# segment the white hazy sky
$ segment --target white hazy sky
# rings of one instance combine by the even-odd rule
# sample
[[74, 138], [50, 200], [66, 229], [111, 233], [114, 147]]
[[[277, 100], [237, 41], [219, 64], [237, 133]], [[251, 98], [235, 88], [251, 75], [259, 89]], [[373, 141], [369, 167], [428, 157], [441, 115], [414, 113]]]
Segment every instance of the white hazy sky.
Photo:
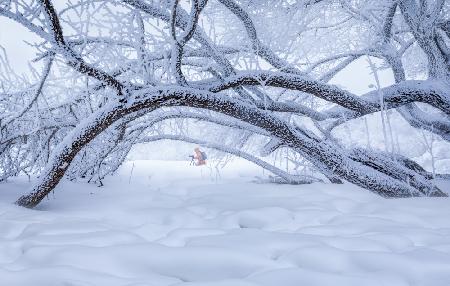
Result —
[[25, 28], [9, 19], [4, 17], [0, 17], [0, 45], [6, 49], [11, 65], [18, 73], [26, 73], [28, 70], [28, 64], [35, 56], [35, 50], [27, 44], [25, 43], [25, 39], [27, 42], [34, 43], [40, 39]]
[[[28, 63], [36, 57], [35, 50], [34, 48], [29, 46], [25, 41], [29, 43], [35, 43], [41, 40], [27, 29], [7, 18], [0, 16], [0, 45], [6, 49], [11, 65], [19, 73], [28, 73], [29, 71]], [[58, 11], [66, 6], [67, 0], [52, 0]], [[37, 67], [41, 64], [33, 64]]]

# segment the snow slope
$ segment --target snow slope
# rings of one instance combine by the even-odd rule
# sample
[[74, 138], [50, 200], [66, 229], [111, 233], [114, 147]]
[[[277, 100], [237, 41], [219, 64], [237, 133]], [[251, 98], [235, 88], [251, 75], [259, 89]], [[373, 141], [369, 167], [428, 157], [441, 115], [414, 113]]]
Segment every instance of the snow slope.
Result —
[[296, 285], [397, 285], [450, 285], [450, 199], [425, 198], [386, 200], [351, 185], [324, 185], [294, 186], [252, 183], [253, 175], [261, 175], [261, 170], [241, 162], [234, 163], [221, 172], [221, 178], [209, 167], [189, 167], [187, 162], [137, 161], [124, 167], [119, 175], [106, 181], [103, 189], [84, 183], [64, 182], [52, 196], [35, 210], [22, 209], [11, 204], [28, 185], [24, 178], [0, 186], [0, 286], [27, 285], [47, 286], [130, 285], [210, 285], [263, 286]]

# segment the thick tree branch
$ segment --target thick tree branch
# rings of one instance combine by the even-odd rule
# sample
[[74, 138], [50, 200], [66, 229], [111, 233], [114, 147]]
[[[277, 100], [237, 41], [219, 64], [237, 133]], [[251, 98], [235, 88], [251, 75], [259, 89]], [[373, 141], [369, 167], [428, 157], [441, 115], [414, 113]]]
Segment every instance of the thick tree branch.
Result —
[[60, 50], [62, 54], [66, 59], [69, 65], [79, 72], [90, 76], [108, 85], [117, 91], [118, 95], [122, 96], [126, 93], [124, 85], [116, 79], [110, 75], [100, 70], [89, 65], [67, 45], [64, 37], [62, 28], [58, 17], [53, 5], [50, 0], [39, 0], [47, 18], [48, 24], [53, 36], [53, 41]]

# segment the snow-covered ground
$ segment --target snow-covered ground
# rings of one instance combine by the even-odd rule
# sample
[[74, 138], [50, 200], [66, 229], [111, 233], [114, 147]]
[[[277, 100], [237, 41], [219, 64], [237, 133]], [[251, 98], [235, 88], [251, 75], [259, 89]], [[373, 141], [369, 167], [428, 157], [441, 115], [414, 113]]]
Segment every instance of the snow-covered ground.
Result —
[[35, 210], [24, 209], [11, 204], [28, 185], [24, 178], [0, 185], [0, 286], [27, 285], [41, 286], [130, 285], [141, 286], [148, 285], [234, 285], [238, 286], [359, 285], [421, 285], [450, 286], [450, 199], [428, 198], [386, 200], [351, 185], [324, 185], [296, 186], [252, 183], [253, 176], [262, 174], [261, 170], [241, 162], [234, 163], [224, 169], [220, 178], [208, 168], [189, 167], [187, 162], [137, 161], [128, 163], [116, 177], [106, 179], [103, 189], [84, 183], [64, 182], [53, 195]]

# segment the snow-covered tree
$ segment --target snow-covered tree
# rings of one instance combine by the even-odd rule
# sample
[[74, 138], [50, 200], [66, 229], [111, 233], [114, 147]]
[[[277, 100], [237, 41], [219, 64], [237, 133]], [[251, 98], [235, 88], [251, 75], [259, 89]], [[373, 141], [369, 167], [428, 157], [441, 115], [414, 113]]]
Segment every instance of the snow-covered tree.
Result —
[[[392, 112], [413, 127], [446, 141], [450, 141], [450, 2], [443, 0], [285, 0], [256, 1], [248, 0], [193, 0], [187, 1], [101, 0], [73, 1], [61, 6], [49, 0], [9, 0], [0, 2], [0, 15], [17, 22], [42, 39], [34, 45], [38, 62], [43, 62], [41, 73], [34, 71], [31, 78], [19, 77], [8, 64], [6, 54], [1, 56], [0, 180], [22, 173], [40, 173], [39, 177], [30, 193], [18, 199], [19, 206], [34, 207], [66, 176], [71, 179], [86, 178], [99, 181], [119, 167], [134, 144], [168, 139], [194, 143], [247, 159], [274, 173], [279, 181], [290, 183], [308, 183], [327, 180], [336, 184], [345, 180], [385, 197], [446, 196], [431, 180], [437, 173], [425, 171], [421, 166], [390, 147], [383, 151], [344, 145], [335, 130], [341, 126], [379, 112], [384, 121], [385, 137], [394, 142], [389, 120]], [[395, 82], [388, 86], [377, 83], [376, 89], [360, 96], [329, 83], [338, 74], [360, 58], [368, 58], [375, 78], [379, 68], [392, 70]], [[290, 172], [261, 158], [281, 151], [286, 161], [296, 167], [307, 166], [314, 174]], [[372, 64], [376, 60], [383, 65]]]

